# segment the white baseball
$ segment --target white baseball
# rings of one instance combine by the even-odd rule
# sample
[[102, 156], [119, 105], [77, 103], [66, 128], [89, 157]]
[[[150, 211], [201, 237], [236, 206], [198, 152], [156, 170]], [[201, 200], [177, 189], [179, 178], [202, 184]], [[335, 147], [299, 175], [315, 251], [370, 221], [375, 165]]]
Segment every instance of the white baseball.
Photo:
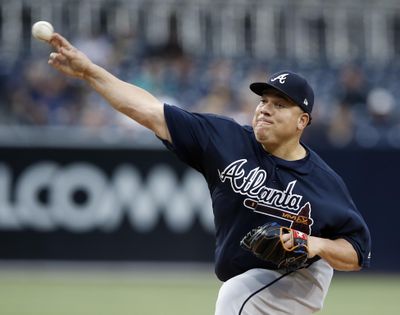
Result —
[[36, 39], [44, 41], [49, 41], [54, 31], [54, 29], [52, 25], [48, 22], [44, 21], [39, 21], [35, 23], [34, 23], [32, 27], [32, 34]]

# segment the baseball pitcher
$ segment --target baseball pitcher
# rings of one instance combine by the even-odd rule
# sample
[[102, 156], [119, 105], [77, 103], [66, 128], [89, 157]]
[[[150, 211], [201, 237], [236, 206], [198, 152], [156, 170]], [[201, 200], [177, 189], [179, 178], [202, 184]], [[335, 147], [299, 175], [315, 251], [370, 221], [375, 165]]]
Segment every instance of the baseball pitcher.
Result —
[[91, 61], [59, 34], [54, 33], [49, 41], [55, 51], [50, 54], [49, 64], [63, 73], [83, 80], [108, 101], [111, 106], [154, 132], [173, 153], [203, 175], [208, 184], [214, 212], [216, 236], [215, 271], [218, 278], [223, 281], [216, 303], [215, 315], [246, 315], [311, 314], [321, 309], [329, 287], [334, 270], [355, 271], [368, 266], [370, 261], [370, 234], [365, 222], [355, 205], [343, 181], [314, 151], [301, 141], [304, 130], [310, 124], [314, 101], [314, 92], [304, 77], [290, 71], [282, 71], [272, 75], [268, 80], [251, 84], [250, 89], [259, 96], [259, 103], [255, 105], [252, 126], [243, 126], [229, 118], [217, 115], [192, 113], [172, 105], [163, 104], [150, 93], [138, 87], [120, 80]]

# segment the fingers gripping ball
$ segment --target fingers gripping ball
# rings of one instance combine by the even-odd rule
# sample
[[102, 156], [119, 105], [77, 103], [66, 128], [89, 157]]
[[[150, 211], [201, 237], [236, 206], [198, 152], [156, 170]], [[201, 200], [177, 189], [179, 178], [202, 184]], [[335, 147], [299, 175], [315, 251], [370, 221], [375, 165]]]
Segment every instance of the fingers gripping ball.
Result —
[[[258, 258], [269, 262], [275, 265], [279, 269], [283, 269], [288, 272], [307, 266], [308, 248], [308, 238], [307, 234], [298, 231], [290, 228], [283, 227], [274, 222], [272, 223], [268, 223], [252, 230], [244, 236], [240, 243], [243, 248], [252, 252]], [[289, 234], [289, 241], [284, 243], [282, 239], [283, 234]], [[288, 246], [289, 242], [291, 246]]]
[[54, 32], [54, 28], [53, 27], [49, 22], [43, 21], [39, 21], [35, 23], [34, 23], [32, 27], [32, 34], [36, 39], [44, 41], [49, 41], [51, 37]]

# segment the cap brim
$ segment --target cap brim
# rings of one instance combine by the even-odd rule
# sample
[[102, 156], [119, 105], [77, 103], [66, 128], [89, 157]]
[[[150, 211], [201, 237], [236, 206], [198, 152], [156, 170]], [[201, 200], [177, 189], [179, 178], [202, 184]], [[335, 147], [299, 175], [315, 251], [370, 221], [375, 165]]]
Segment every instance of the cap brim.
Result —
[[262, 96], [265, 92], [266, 90], [271, 89], [278, 91], [290, 100], [296, 104], [297, 104], [294, 100], [282, 90], [274, 86], [264, 82], [257, 82], [250, 84], [250, 89], [256, 94]]

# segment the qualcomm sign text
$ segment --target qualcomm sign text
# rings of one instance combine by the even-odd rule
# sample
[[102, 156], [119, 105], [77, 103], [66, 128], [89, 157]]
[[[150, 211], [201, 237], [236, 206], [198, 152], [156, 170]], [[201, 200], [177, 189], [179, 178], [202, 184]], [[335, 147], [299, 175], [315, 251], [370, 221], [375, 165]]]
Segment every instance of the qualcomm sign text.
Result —
[[125, 164], [118, 165], [110, 176], [98, 167], [86, 162], [76, 162], [62, 166], [52, 161], [44, 161], [28, 165], [16, 179], [13, 175], [11, 169], [5, 164], [0, 163], [0, 230], [18, 230], [29, 228], [38, 231], [51, 231], [61, 228], [73, 232], [87, 232], [95, 229], [99, 229], [110, 232], [118, 228], [125, 218], [136, 232], [147, 232], [155, 228], [162, 216], [167, 227], [177, 233], [187, 232], [192, 226], [196, 218], [207, 232], [213, 233], [213, 217], [208, 189], [200, 174], [188, 168], [179, 181], [175, 171], [167, 165], [160, 164], [151, 169], [145, 179], [134, 166]]

